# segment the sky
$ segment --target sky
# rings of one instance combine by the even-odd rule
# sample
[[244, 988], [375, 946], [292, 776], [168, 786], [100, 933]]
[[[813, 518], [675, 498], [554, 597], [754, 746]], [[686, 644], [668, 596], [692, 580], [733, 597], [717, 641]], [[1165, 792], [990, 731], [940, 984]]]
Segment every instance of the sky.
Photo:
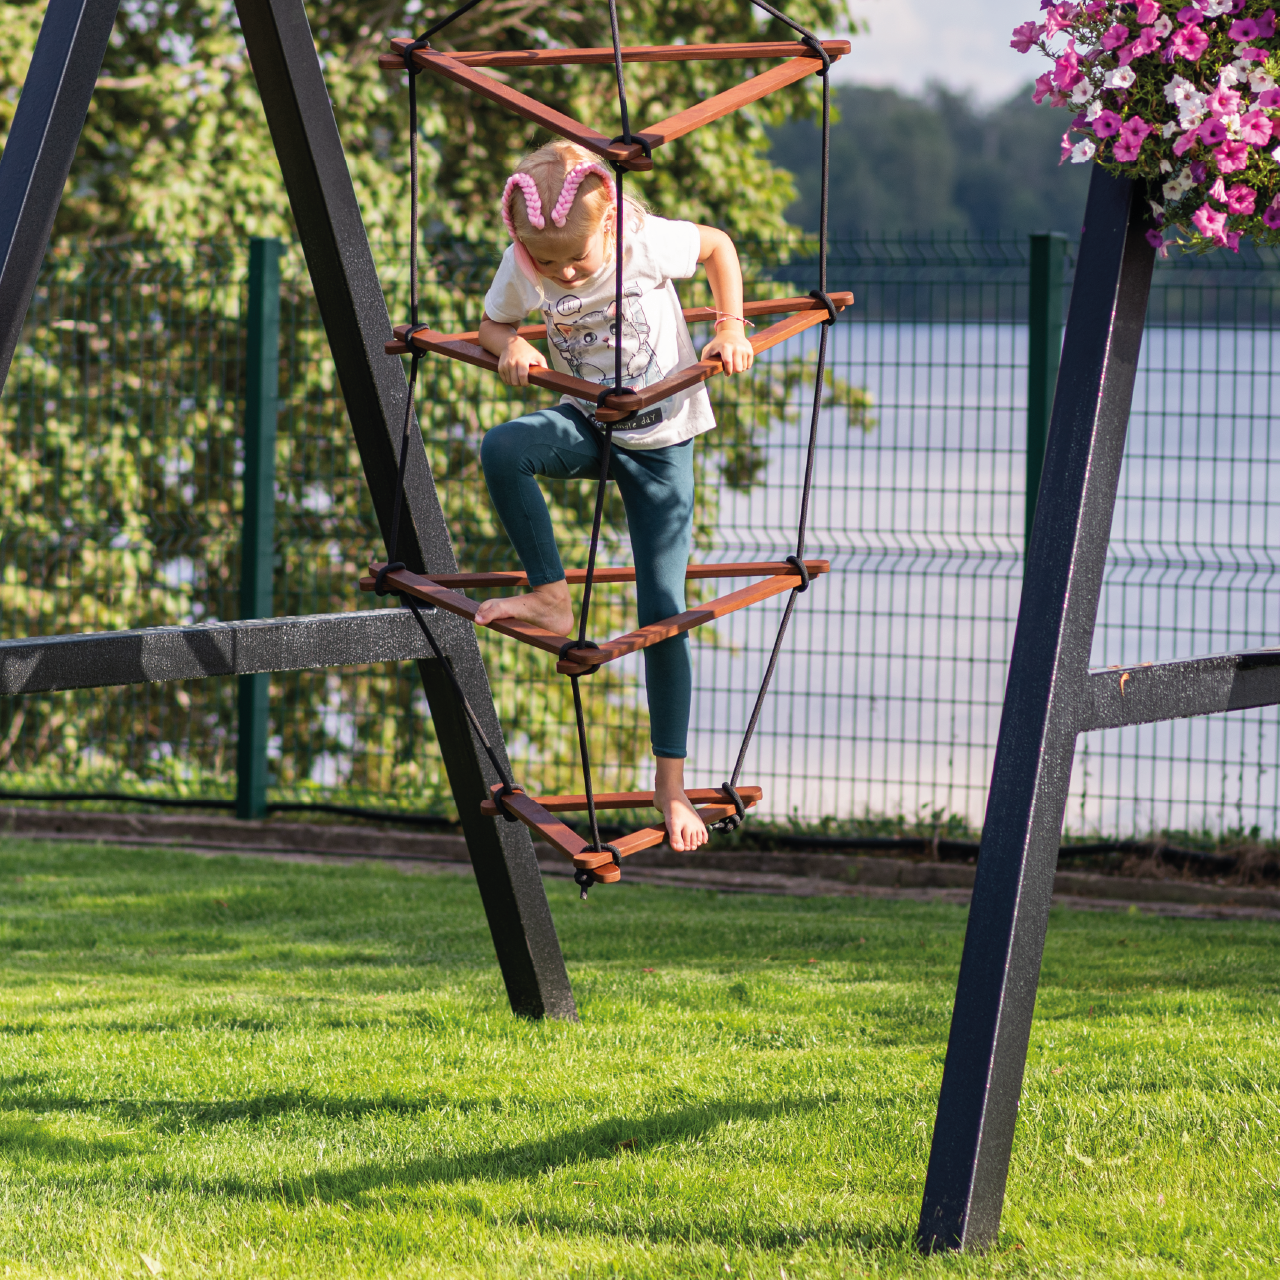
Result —
[[970, 90], [984, 106], [1004, 99], [1043, 70], [1043, 57], [1034, 51], [1021, 56], [1008, 46], [1013, 27], [1039, 14], [1039, 0], [852, 0], [853, 12], [869, 25], [870, 33], [854, 38], [852, 53], [840, 61], [836, 75], [839, 80], [890, 87], [917, 94], [929, 80], [938, 80], [952, 88]]

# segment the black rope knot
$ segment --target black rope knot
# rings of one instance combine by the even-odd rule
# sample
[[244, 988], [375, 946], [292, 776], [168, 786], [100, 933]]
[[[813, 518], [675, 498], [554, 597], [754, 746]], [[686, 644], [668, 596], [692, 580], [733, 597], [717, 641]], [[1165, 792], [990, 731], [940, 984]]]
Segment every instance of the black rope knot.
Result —
[[501, 797], [515, 794], [523, 790], [512, 782], [504, 780], [503, 784], [496, 797], [500, 814], [506, 821], [514, 823], [519, 821], [517, 816], [501, 803]]
[[810, 576], [806, 565], [798, 556], [793, 554], [786, 557], [786, 563], [790, 564], [795, 567], [801, 579], [801, 585], [794, 589], [798, 592], [804, 592], [810, 587]]
[[823, 47], [822, 43], [815, 35], [807, 33], [801, 37], [800, 43], [812, 50], [822, 60], [822, 69], [814, 73], [823, 77], [828, 74], [831, 64], [831, 59]]
[[828, 313], [828, 319], [820, 323], [826, 326], [835, 324], [838, 316], [838, 309], [827, 293], [820, 289], [810, 290], [808, 296], [822, 302]]
[[730, 783], [726, 781], [721, 788], [734, 805], [736, 812], [710, 825], [711, 830], [724, 833], [730, 833], [738, 829], [745, 819], [746, 807], [735, 787]]
[[587, 900], [589, 887], [595, 882], [595, 878], [593, 874], [590, 870], [580, 869], [574, 873], [574, 881], [580, 888], [580, 900]]
[[[611, 140], [611, 145], [618, 144], [639, 146], [646, 159], [652, 159], [652, 147], [650, 142], [641, 135], [623, 134]], [[619, 162], [610, 158], [609, 162], [616, 171], [625, 170], [625, 166]]]
[[385, 578], [390, 572], [403, 570], [407, 567], [404, 562], [394, 561], [383, 565], [378, 571], [375, 577], [374, 590], [376, 595], [383, 596], [390, 594], [400, 595], [399, 589], [386, 587]]
[[[588, 640], [579, 640], [569, 639], [563, 644], [558, 653], [558, 659], [563, 662], [573, 649], [586, 649], [599, 650], [600, 646], [595, 642]], [[572, 676], [571, 679], [576, 679], [582, 676], [594, 675], [599, 669], [599, 665], [592, 665], [585, 671]]]

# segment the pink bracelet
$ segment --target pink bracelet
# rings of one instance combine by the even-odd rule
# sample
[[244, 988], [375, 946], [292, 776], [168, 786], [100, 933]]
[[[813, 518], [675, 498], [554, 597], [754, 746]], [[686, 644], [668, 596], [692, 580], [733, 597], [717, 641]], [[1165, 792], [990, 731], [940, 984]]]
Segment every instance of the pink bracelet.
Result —
[[745, 326], [755, 328], [754, 324], [743, 317], [735, 316], [730, 313], [725, 313], [716, 311], [717, 318], [712, 328], [716, 328], [727, 319], [737, 321]]

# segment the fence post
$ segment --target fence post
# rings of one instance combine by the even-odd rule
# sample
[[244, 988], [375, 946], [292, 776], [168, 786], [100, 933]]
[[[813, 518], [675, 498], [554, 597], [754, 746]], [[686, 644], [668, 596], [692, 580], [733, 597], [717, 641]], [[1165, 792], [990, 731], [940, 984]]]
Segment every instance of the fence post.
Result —
[[1067, 240], [1061, 232], [1030, 234], [1029, 326], [1028, 341], [1027, 415], [1024, 548], [1029, 545], [1037, 502], [1061, 351], [1063, 322], [1063, 281]]
[[[274, 537], [275, 455], [278, 404], [279, 318], [280, 305], [279, 270], [280, 241], [272, 238], [252, 238], [249, 249], [249, 279], [246, 348], [246, 401], [244, 425], [244, 483], [240, 617], [248, 619], [272, 616]], [[269, 673], [239, 676], [239, 709], [236, 810], [238, 818], [245, 820], [264, 817], [266, 808]]]

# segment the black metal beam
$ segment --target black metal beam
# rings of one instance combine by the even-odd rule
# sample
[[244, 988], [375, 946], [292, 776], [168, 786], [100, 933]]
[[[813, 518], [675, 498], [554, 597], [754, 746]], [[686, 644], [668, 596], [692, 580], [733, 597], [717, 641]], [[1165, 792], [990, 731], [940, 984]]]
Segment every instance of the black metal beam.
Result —
[[[383, 353], [391, 326], [302, 0], [237, 0], [237, 10], [384, 540], [390, 532], [400, 437], [407, 391], [401, 362]], [[521, 1015], [577, 1019], [576, 1009], [530, 839], [523, 826], [480, 816], [479, 805], [498, 778], [471, 733], [449, 681], [433, 661], [423, 661], [421, 673], [512, 1008]], [[414, 421], [397, 554], [413, 571], [454, 572], [457, 563], [418, 429]], [[505, 760], [505, 747], [474, 632], [451, 632], [446, 652], [491, 741]]]
[[[386, 661], [419, 660], [431, 652], [411, 614], [407, 610], [383, 609], [345, 613], [7, 640], [0, 642], [0, 695], [18, 695], [70, 689], [356, 665]], [[447, 638], [455, 642], [467, 623], [438, 611], [432, 615], [432, 624], [443, 646]]]
[[919, 1225], [921, 1248], [985, 1247], [998, 1231], [1051, 899], [1060, 835], [1082, 706], [1089, 693], [1087, 671], [1155, 253], [1147, 241], [1143, 192], [1132, 181], [1115, 179], [1096, 166], [1092, 178], [1015, 638]]
[[120, 0], [50, 0], [0, 161], [0, 388], [4, 383], [17, 345], [111, 33]]
[[1079, 732], [1130, 726], [1168, 720], [1280, 704], [1280, 649], [1274, 648], [1164, 662], [1115, 667], [1089, 672], [1086, 696], [1081, 700]]

